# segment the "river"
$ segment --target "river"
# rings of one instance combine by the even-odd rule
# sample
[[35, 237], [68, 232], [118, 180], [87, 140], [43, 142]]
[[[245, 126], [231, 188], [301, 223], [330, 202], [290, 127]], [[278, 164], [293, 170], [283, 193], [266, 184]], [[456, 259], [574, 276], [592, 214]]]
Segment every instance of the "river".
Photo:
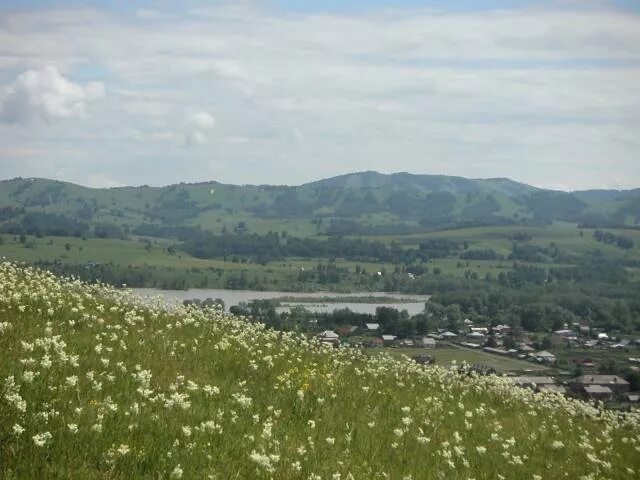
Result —
[[[281, 298], [287, 297], [288, 301], [282, 301], [277, 310], [278, 312], [287, 311], [298, 305], [317, 313], [329, 313], [336, 309], [348, 308], [355, 313], [375, 314], [376, 307], [385, 306], [407, 311], [412, 316], [422, 312], [430, 296], [397, 293], [381, 292], [334, 293], [330, 292], [297, 293], [276, 291], [264, 291], [213, 289], [165, 290], [142, 288], [133, 288], [134, 293], [143, 297], [161, 297], [169, 303], [181, 303], [185, 300], [191, 300], [195, 299], [204, 300], [208, 298], [215, 299], [222, 299], [227, 310], [231, 307], [243, 302]], [[348, 300], [355, 297], [372, 297], [385, 298], [384, 302], [352, 302]], [[318, 302], [296, 302], [295, 298], [318, 299]], [[331, 298], [331, 302], [321, 301], [327, 297]]]

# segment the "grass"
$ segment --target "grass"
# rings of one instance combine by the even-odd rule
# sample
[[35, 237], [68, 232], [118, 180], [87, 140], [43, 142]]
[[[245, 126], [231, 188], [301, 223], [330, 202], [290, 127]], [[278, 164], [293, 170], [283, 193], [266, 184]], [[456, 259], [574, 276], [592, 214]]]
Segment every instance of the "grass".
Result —
[[491, 354], [483, 351], [460, 347], [452, 346], [448, 347], [439, 347], [434, 349], [408, 348], [390, 348], [384, 349], [384, 353], [387, 353], [396, 358], [404, 356], [427, 355], [434, 357], [437, 365], [448, 368], [455, 364], [460, 365], [464, 362], [471, 365], [476, 364], [483, 365], [495, 369], [498, 373], [534, 371], [539, 372], [549, 368], [529, 362], [509, 357], [503, 357]]
[[125, 292], [56, 279], [49, 274], [4, 263], [0, 270], [0, 479], [35, 478], [96, 479], [314, 479], [479, 479], [636, 478], [640, 467], [640, 418], [637, 413], [618, 414], [553, 394], [534, 394], [495, 376], [479, 377], [394, 359], [386, 355], [366, 356], [356, 349], [333, 349], [292, 333], [276, 332], [217, 311], [179, 308], [168, 312], [159, 307], [144, 307]]
[[422, 241], [426, 239], [444, 239], [456, 241], [460, 243], [467, 242], [470, 249], [492, 249], [506, 257], [511, 253], [512, 237], [516, 234], [525, 233], [531, 236], [531, 243], [541, 246], [547, 246], [551, 243], [555, 243], [560, 249], [576, 254], [587, 254], [595, 250], [601, 250], [605, 256], [612, 258], [623, 258], [640, 259], [640, 230], [635, 229], [606, 229], [606, 231], [633, 239], [635, 246], [630, 251], [626, 252], [612, 245], [606, 245], [596, 241], [593, 237], [594, 229], [579, 229], [576, 224], [561, 222], [556, 222], [545, 227], [500, 226], [467, 228], [396, 236], [373, 237], [389, 243], [393, 241], [403, 245], [415, 247]]

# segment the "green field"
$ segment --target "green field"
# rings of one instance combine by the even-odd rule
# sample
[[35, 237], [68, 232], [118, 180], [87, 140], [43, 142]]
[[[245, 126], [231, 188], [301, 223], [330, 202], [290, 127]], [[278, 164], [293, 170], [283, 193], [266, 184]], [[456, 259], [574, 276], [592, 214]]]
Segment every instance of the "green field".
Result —
[[599, 250], [608, 258], [617, 258], [640, 259], [640, 230], [634, 229], [606, 229], [606, 231], [627, 237], [634, 241], [634, 248], [628, 251], [622, 250], [614, 246], [598, 242], [592, 237], [596, 229], [586, 228], [578, 228], [577, 224], [562, 222], [555, 222], [549, 226], [541, 227], [513, 226], [504, 227], [500, 226], [465, 228], [415, 234], [399, 235], [389, 235], [369, 238], [384, 241], [388, 243], [395, 242], [402, 245], [416, 247], [422, 241], [426, 239], [444, 239], [468, 243], [470, 249], [483, 249], [488, 248], [506, 256], [510, 255], [514, 234], [527, 234], [531, 236], [531, 243], [541, 246], [546, 246], [552, 243], [556, 244], [560, 249], [566, 249], [576, 254], [587, 254], [595, 250]]
[[470, 365], [478, 364], [495, 369], [498, 373], [517, 372], [538, 372], [549, 370], [547, 367], [533, 363], [509, 357], [504, 357], [484, 352], [484, 351], [454, 346], [440, 347], [433, 349], [409, 348], [386, 348], [382, 350], [373, 349], [369, 352], [379, 352], [383, 351], [395, 357], [422, 355], [430, 355], [436, 359], [436, 365], [446, 367], [450, 367], [455, 364], [460, 365], [464, 362]]
[[[212, 271], [222, 275], [243, 273], [262, 279], [267, 278], [274, 288], [299, 290], [307, 288], [295, 283], [299, 269], [312, 269], [328, 259], [288, 259], [284, 261], [272, 261], [265, 265], [248, 262], [241, 263], [222, 259], [200, 259], [181, 251], [179, 242], [163, 239], [133, 237], [129, 240], [46, 236], [42, 237], [28, 236], [22, 244], [16, 235], [1, 235], [0, 255], [12, 260], [32, 263], [57, 261], [64, 264], [82, 266], [91, 263], [111, 264], [128, 269], [154, 269], [156, 277], [170, 281], [171, 275], [182, 275], [186, 286], [221, 286], [221, 280], [214, 278]], [[597, 242], [593, 237], [594, 229], [578, 229], [575, 224], [558, 222], [546, 227], [481, 227], [417, 234], [375, 237], [367, 237], [372, 241], [394, 242], [407, 248], [413, 248], [426, 239], [445, 239], [467, 244], [468, 249], [491, 249], [504, 256], [506, 260], [462, 260], [458, 258], [433, 258], [425, 265], [430, 271], [460, 277], [474, 273], [481, 279], [488, 274], [494, 277], [513, 268], [513, 261], [507, 260], [513, 244], [512, 235], [527, 234], [532, 238], [527, 243], [544, 247], [554, 244], [566, 258], [573, 258], [582, 262], [599, 252], [599, 257], [614, 260], [640, 261], [640, 230], [606, 230], [633, 239], [635, 248], [625, 251], [617, 247]], [[354, 273], [357, 265], [371, 274], [380, 271], [390, 273], [394, 271], [395, 265], [387, 263], [346, 261], [338, 258], [335, 265]], [[334, 289], [340, 291], [369, 289], [353, 275], [332, 288], [309, 285], [308, 289]], [[519, 262], [519, 264], [548, 268], [570, 267], [573, 263], [537, 263]], [[640, 278], [640, 267], [628, 267], [632, 280]], [[175, 249], [173, 253], [168, 249], [172, 244]]]

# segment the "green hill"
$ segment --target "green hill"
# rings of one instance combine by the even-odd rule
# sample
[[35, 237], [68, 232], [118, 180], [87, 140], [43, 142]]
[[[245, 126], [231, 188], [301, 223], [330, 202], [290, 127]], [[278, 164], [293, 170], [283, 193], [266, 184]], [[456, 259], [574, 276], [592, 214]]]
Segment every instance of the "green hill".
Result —
[[536, 226], [562, 221], [598, 227], [636, 227], [640, 225], [640, 190], [620, 191], [590, 191], [569, 193], [540, 189], [506, 179], [474, 180], [456, 177], [399, 173], [388, 175], [372, 172], [363, 172], [339, 176], [298, 186], [238, 186], [212, 182], [154, 187], [145, 186], [102, 189], [93, 189], [63, 182], [40, 179], [14, 179], [0, 182], [0, 228], [7, 233], [16, 233], [116, 237], [134, 233], [147, 235], [177, 237], [176, 228], [201, 228], [215, 233], [237, 231], [263, 232], [285, 230], [296, 236], [323, 234], [378, 235], [383, 234], [415, 233], [471, 226]]
[[124, 291], [55, 278], [48, 273], [4, 263], [0, 267], [0, 479], [64, 478], [159, 479], [394, 479], [635, 479], [640, 471], [640, 419], [637, 413], [618, 413], [549, 393], [536, 394], [513, 386], [507, 379], [421, 366], [407, 359], [396, 361], [384, 355], [367, 356], [355, 349], [327, 347], [296, 334], [277, 332], [218, 311], [178, 308], [171, 311], [144, 305]]

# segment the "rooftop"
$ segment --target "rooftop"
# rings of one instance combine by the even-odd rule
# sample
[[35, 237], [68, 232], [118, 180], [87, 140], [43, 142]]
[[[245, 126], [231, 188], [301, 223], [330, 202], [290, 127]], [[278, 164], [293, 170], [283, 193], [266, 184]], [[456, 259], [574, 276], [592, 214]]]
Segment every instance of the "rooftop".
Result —
[[624, 379], [616, 375], [584, 375], [574, 379], [574, 382], [579, 384], [594, 385], [614, 384], [617, 385], [628, 385], [629, 383]]

